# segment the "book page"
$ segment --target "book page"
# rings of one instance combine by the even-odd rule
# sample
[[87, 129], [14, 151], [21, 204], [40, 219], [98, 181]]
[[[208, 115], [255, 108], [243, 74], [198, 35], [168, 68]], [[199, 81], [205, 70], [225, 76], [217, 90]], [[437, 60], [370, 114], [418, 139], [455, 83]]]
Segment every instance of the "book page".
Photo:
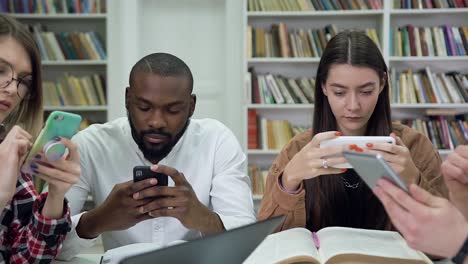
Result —
[[246, 260], [243, 264], [273, 263], [275, 263], [291, 259], [320, 263], [317, 250], [314, 243], [311, 232], [304, 228], [296, 228], [269, 235], [254, 251]]
[[418, 260], [422, 260], [420, 253], [410, 248], [406, 243], [399, 233], [391, 231], [383, 231], [358, 229], [339, 227], [329, 227], [316, 232], [320, 242], [320, 248], [319, 250], [322, 263], [324, 263], [334, 256], [342, 254], [353, 254], [375, 256], [389, 258], [394, 258]]

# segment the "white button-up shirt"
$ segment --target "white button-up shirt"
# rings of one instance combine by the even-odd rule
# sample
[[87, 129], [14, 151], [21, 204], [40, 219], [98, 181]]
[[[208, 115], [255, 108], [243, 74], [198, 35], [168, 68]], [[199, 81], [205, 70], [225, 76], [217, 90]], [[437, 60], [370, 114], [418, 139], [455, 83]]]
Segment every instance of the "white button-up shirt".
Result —
[[[200, 202], [219, 215], [226, 229], [230, 229], [251, 223], [255, 221], [249, 177], [244, 173], [246, 157], [233, 133], [221, 123], [212, 119], [191, 119], [188, 128], [169, 154], [158, 163], [172, 167], [183, 173], [195, 192]], [[66, 195], [70, 204], [74, 229], [68, 234], [59, 258], [68, 259], [93, 244], [93, 240], [83, 239], [77, 236], [75, 228], [81, 216], [80, 212], [90, 192], [97, 206], [101, 205], [116, 184], [132, 180], [133, 176], [133, 167], [139, 165], [152, 165], [145, 158], [132, 137], [128, 119], [124, 117], [104, 124], [93, 125], [77, 134], [72, 140], [78, 145], [80, 156], [82, 173], [79, 183], [73, 186]], [[133, 243], [150, 242], [163, 246], [174, 240], [189, 240], [200, 237], [200, 231], [187, 229], [176, 218], [168, 217], [163, 217], [143, 221], [124, 231], [113, 231], [102, 234], [103, 242], [105, 250]], [[169, 186], [174, 186], [174, 182], [169, 176]], [[105, 219], [110, 222], [114, 219]]]

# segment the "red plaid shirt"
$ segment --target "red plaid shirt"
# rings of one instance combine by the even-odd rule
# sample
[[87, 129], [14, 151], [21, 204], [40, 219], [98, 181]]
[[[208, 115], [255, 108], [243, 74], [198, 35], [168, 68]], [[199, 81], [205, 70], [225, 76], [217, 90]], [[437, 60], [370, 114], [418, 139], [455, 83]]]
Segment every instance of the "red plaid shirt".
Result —
[[70, 230], [71, 225], [70, 212], [67, 202], [64, 203], [63, 216], [59, 219], [49, 219], [45, 217], [40, 213], [47, 197], [47, 193], [39, 194], [35, 191], [32, 180], [30, 175], [25, 174], [21, 174], [16, 185], [16, 192], [10, 204], [5, 207], [0, 217], [0, 263], [50, 263], [59, 252], [62, 242], [65, 238], [66, 233]]

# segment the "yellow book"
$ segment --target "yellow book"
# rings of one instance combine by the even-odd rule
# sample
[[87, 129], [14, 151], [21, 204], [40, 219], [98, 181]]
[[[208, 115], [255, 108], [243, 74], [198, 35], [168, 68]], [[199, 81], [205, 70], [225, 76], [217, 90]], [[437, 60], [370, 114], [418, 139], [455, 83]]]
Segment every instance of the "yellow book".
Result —
[[78, 97], [76, 97], [78, 105], [82, 106], [86, 106], [89, 105], [87, 100], [83, 91], [83, 88], [80, 81], [77, 77], [71, 76], [73, 77], [71, 77], [74, 84], [74, 94]]
[[99, 75], [95, 74], [93, 76], [93, 85], [97, 94], [99, 101], [99, 105], [106, 105], [107, 103], [104, 88], [103, 84]]
[[288, 263], [341, 264], [360, 263], [399, 264], [407, 263], [410, 264], [416, 264], [433, 263], [430, 259], [421, 252], [410, 248], [404, 239], [398, 232], [339, 227], [326, 227], [314, 234], [305, 228], [294, 228], [270, 235], [264, 240], [246, 260], [243, 264], [268, 263]]

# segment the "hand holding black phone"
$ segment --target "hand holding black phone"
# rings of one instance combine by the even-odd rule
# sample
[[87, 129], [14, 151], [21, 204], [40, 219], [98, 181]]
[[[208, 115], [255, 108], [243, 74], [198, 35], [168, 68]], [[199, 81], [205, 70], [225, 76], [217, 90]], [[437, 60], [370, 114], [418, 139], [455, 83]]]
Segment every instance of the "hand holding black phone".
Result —
[[133, 181], [136, 182], [147, 179], [152, 178], [156, 178], [157, 182], [156, 186], [168, 186], [168, 176], [162, 173], [160, 173], [152, 171], [150, 166], [135, 166], [133, 169]]

